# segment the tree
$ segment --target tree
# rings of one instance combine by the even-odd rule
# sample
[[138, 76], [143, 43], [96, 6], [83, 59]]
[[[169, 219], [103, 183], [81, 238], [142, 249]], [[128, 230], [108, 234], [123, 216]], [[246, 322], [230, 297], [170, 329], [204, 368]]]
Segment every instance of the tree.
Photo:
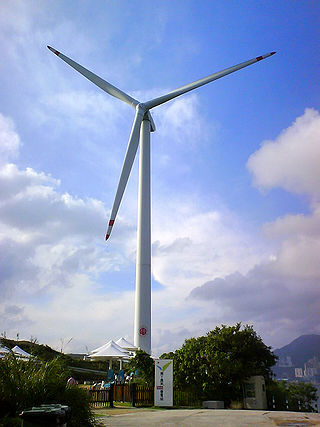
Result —
[[276, 363], [276, 356], [271, 352], [271, 348], [266, 346], [250, 325], [243, 326], [239, 323], [234, 326], [225, 326], [217, 327], [206, 335], [196, 338], [187, 339], [181, 348], [174, 353], [174, 381], [176, 386], [191, 388], [198, 393], [201, 399], [208, 399], [223, 400], [227, 403], [233, 400], [242, 399], [242, 384], [249, 377], [255, 375], [271, 376], [270, 368]]
[[135, 381], [151, 386], [155, 385], [154, 384], [154, 361], [149, 355], [149, 354], [142, 350], [137, 350], [135, 357], [131, 359], [127, 366], [129, 371], [138, 371], [138, 375]]
[[288, 385], [289, 405], [291, 410], [307, 412], [312, 412], [313, 408], [312, 403], [317, 400], [317, 389], [310, 383], [291, 383]]

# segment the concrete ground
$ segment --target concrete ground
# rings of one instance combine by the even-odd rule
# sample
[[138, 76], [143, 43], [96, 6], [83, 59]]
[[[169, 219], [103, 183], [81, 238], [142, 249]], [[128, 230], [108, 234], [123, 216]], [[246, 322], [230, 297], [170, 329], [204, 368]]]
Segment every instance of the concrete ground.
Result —
[[320, 414], [289, 412], [242, 410], [183, 409], [173, 409], [169, 410], [155, 409], [123, 408], [114, 408], [116, 409], [100, 410], [95, 411], [99, 421], [101, 426], [115, 426], [138, 427], [151, 426], [172, 427], [176, 426], [201, 427], [260, 427], [289, 426], [293, 427], [314, 426], [320, 426]]

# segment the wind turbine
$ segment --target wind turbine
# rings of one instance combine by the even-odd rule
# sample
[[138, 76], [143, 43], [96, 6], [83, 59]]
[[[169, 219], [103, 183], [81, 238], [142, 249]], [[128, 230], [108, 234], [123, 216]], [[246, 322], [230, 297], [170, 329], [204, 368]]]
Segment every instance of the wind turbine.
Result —
[[128, 180], [140, 140], [139, 175], [137, 245], [136, 266], [135, 320], [134, 327], [134, 345], [151, 354], [151, 210], [150, 177], [150, 133], [156, 130], [150, 111], [152, 108], [156, 107], [190, 91], [264, 59], [274, 54], [273, 52], [249, 60], [223, 70], [183, 86], [164, 95], [143, 103], [138, 101], [93, 73], [50, 46], [46, 46], [56, 55], [93, 83], [109, 94], [132, 106], [136, 111], [134, 120], [115, 197], [106, 235], [106, 241], [110, 236], [116, 217]]

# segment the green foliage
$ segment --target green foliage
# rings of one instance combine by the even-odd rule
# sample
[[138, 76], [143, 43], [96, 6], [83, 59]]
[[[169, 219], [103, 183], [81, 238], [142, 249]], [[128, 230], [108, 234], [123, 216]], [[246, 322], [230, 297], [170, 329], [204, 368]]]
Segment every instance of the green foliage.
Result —
[[256, 333], [250, 325], [243, 326], [239, 323], [234, 326], [225, 326], [217, 327], [205, 336], [187, 339], [180, 350], [176, 351], [173, 356], [174, 362], [174, 383], [176, 387], [183, 387], [196, 391], [201, 399], [225, 400], [226, 405], [232, 400], [242, 399], [242, 385], [245, 379], [253, 375], [262, 375], [266, 377], [270, 376], [270, 368], [276, 363], [276, 358], [270, 350]]
[[267, 391], [268, 405], [271, 410], [275, 404], [275, 410], [285, 410], [309, 412], [313, 412], [313, 408], [312, 403], [317, 400], [317, 389], [310, 383], [298, 382], [300, 383], [288, 383], [284, 381], [271, 381], [267, 386]]
[[[106, 362], [98, 361], [92, 361], [76, 359], [66, 354], [58, 352], [47, 345], [43, 345], [38, 343], [36, 338], [31, 337], [32, 341], [18, 341], [1, 337], [0, 340], [0, 344], [11, 349], [17, 345], [25, 351], [43, 361], [48, 362], [58, 357], [69, 367], [74, 367], [83, 368], [91, 370], [102, 371], [102, 374], [94, 373], [89, 373], [73, 371], [72, 372], [73, 377], [79, 382], [86, 380], [100, 380], [105, 378], [107, 369]], [[119, 362], [114, 362], [114, 369], [117, 370], [117, 364], [119, 368]]]
[[127, 366], [127, 370], [132, 372], [138, 370], [138, 376], [135, 380], [135, 382], [146, 385], [150, 386], [154, 386], [154, 360], [150, 357], [148, 353], [147, 353], [142, 350], [137, 350], [135, 357], [131, 359]]
[[0, 427], [21, 427], [21, 419], [17, 417], [12, 417], [6, 416], [1, 419], [0, 420]]
[[287, 393], [286, 382], [282, 381], [278, 381], [270, 380], [266, 383], [266, 388], [268, 407], [270, 409], [274, 409], [279, 411], [288, 409], [287, 408]]
[[160, 356], [160, 359], [173, 359], [174, 357], [174, 352], [170, 351], [172, 352], [164, 353]]
[[317, 400], [317, 389], [310, 383], [290, 383], [288, 386], [289, 398], [291, 409], [296, 411], [299, 410], [306, 412], [313, 412], [312, 402]]
[[67, 379], [70, 375], [65, 364], [61, 359], [57, 358], [49, 362], [42, 362], [36, 359], [31, 359], [27, 361], [18, 360], [11, 355], [0, 360], [0, 418], [7, 416], [13, 416], [18, 412], [32, 406], [38, 406], [42, 404], [57, 403], [65, 404], [72, 407], [72, 421], [67, 425], [74, 426], [80, 426], [84, 427], [93, 425], [90, 409], [90, 403], [89, 396], [86, 391], [81, 390], [76, 387], [68, 388], [66, 384]]
[[31, 341], [18, 341], [5, 338], [1, 338], [0, 341], [2, 345], [7, 347], [12, 348], [17, 345], [25, 351], [45, 361], [49, 361], [57, 357], [63, 358], [67, 361], [69, 357], [58, 352], [53, 349], [47, 345], [42, 345], [38, 343], [36, 339], [34, 339]]
[[72, 415], [71, 422], [67, 422], [69, 427], [90, 427], [94, 425], [94, 420], [93, 416], [91, 412], [90, 403], [90, 397], [86, 391], [77, 387], [66, 387], [62, 396], [61, 397], [61, 403], [67, 405], [72, 408]]

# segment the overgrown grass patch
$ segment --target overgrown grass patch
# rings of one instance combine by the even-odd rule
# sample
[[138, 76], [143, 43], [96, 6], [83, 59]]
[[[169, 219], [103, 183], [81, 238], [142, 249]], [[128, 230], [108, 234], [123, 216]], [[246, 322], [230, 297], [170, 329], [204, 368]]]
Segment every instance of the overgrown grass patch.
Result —
[[59, 403], [70, 406], [72, 410], [72, 418], [68, 425], [70, 427], [90, 427], [94, 425], [94, 419], [90, 407], [90, 397], [87, 392], [76, 387], [67, 387], [67, 380], [70, 374], [63, 360], [59, 358], [54, 359], [48, 362], [43, 362], [38, 359], [32, 358], [27, 361], [20, 360], [12, 355], [10, 355], [0, 360], [0, 426], [4, 424], [9, 427], [10, 417], [14, 417], [24, 409], [43, 404]]

